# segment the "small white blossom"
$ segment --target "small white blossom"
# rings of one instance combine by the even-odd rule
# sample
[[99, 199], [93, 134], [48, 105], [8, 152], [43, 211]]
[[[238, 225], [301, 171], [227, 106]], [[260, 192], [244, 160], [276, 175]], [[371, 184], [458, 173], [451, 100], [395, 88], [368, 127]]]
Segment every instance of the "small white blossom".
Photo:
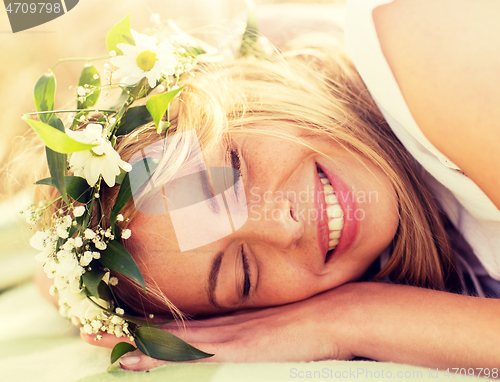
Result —
[[119, 315], [123, 315], [125, 313], [123, 309], [118, 307], [118, 308], [115, 309], [115, 312]]
[[156, 87], [156, 82], [164, 75], [174, 75], [177, 64], [177, 60], [174, 52], [174, 48], [169, 42], [164, 41], [157, 45], [157, 38], [142, 34], [140, 34], [133, 30], [130, 30], [133, 36], [136, 44], [135, 46], [123, 43], [116, 45], [125, 54], [111, 58], [113, 65], [119, 68], [113, 75], [119, 78], [125, 77], [122, 81], [127, 85], [134, 85], [143, 78], [146, 77], [151, 88]]
[[115, 327], [115, 329], [114, 333], [116, 337], [120, 337], [123, 336], [123, 332], [122, 328], [118, 326], [119, 327]]
[[74, 247], [75, 240], [73, 238], [69, 238], [63, 245], [63, 249], [67, 251], [71, 251], [75, 246]]
[[83, 327], [83, 331], [87, 334], [92, 334], [93, 332], [92, 326], [88, 324], [85, 324]]
[[49, 234], [43, 231], [37, 231], [34, 236], [31, 237], [30, 241], [30, 245], [34, 248], [38, 250], [43, 251], [45, 248], [45, 241], [49, 238]]
[[117, 277], [111, 277], [109, 280], [109, 284], [113, 286], [119, 285], [118, 284], [119, 281]]
[[65, 228], [69, 228], [72, 224], [72, 220], [71, 216], [67, 215], [66, 214], [63, 218], [63, 222], [62, 223]]
[[115, 57], [116, 56], [116, 52], [117, 51], [113, 50], [109, 52], [109, 54], [111, 57]]
[[91, 240], [95, 238], [96, 236], [95, 232], [88, 228], [84, 231], [84, 235], [86, 239]]
[[76, 237], [74, 242], [74, 246], [77, 248], [78, 248], [82, 247], [83, 243], [83, 239], [80, 237]]
[[112, 117], [109, 119], [109, 124], [113, 124], [116, 123], [116, 118]]
[[93, 75], [93, 78], [96, 80], [100, 79], [99, 78], [99, 76], [97, 73]]
[[109, 187], [114, 187], [116, 178], [120, 173], [120, 168], [128, 172], [132, 169], [131, 165], [121, 159], [119, 154], [114, 149], [111, 144], [103, 134], [103, 127], [99, 124], [89, 124], [83, 131], [73, 131], [66, 128], [66, 133], [73, 139], [82, 143], [95, 144], [96, 146], [89, 150], [78, 151], [71, 154], [70, 162], [70, 166], [75, 175], [85, 178], [90, 186], [94, 186], [101, 175]]
[[160, 85], [157, 86], [157, 89], [159, 93], [163, 93], [165, 90], [165, 86], [160, 84]]
[[125, 321], [121, 317], [114, 315], [111, 319], [111, 323], [113, 323], [115, 325], [120, 325], [124, 323]]
[[65, 239], [68, 238], [69, 235], [67, 230], [66, 229], [62, 227], [58, 227], [56, 231], [58, 236], [61, 238]]
[[84, 206], [77, 206], [73, 211], [74, 218], [75, 217], [79, 217], [83, 215], [85, 213], [86, 209]]
[[94, 259], [100, 259], [101, 255], [100, 256], [100, 252], [92, 252], [92, 255]]
[[92, 325], [93, 329], [98, 330], [103, 326], [102, 322], [98, 320], [93, 320], [91, 323], [91, 327]]
[[124, 221], [124, 218], [122, 214], [118, 214], [116, 218], [116, 220], [120, 222]]
[[79, 88], [78, 86], [77, 93], [80, 96], [85, 96], [86, 94], [86, 90], [85, 88], [80, 86]]
[[129, 229], [124, 229], [122, 232], [122, 239], [127, 239], [131, 237], [131, 230]]
[[95, 244], [96, 248], [100, 250], [105, 250], [107, 247], [106, 243], [102, 242], [104, 241], [97, 240], [94, 244]]
[[83, 268], [84, 267], [88, 266], [93, 259], [93, 256], [91, 251], [85, 251], [83, 255], [80, 259], [80, 264]]

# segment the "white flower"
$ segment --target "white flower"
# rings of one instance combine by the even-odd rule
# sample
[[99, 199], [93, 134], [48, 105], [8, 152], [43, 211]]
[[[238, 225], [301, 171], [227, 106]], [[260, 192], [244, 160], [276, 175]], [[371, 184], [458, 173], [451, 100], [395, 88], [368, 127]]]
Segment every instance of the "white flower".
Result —
[[84, 214], [86, 209], [85, 208], [84, 206], [78, 206], [73, 210], [73, 214], [75, 217], [79, 217], [83, 215]]
[[83, 256], [80, 259], [80, 265], [83, 267], [88, 266], [93, 259], [93, 256], [91, 251], [85, 251]]
[[72, 220], [71, 216], [67, 215], [66, 215], [63, 217], [62, 224], [66, 229], [70, 227], [72, 224]]
[[118, 285], [119, 281], [117, 277], [111, 277], [109, 280], [109, 284], [113, 286], [114, 286]]
[[136, 44], [135, 46], [122, 43], [116, 45], [124, 54], [120, 56], [113, 57], [111, 61], [113, 65], [119, 68], [113, 75], [119, 78], [126, 77], [122, 81], [127, 85], [133, 85], [143, 78], [146, 77], [151, 88], [156, 87], [156, 81], [162, 77], [162, 74], [167, 75], [171, 75], [175, 73], [175, 69], [177, 65], [177, 60], [174, 52], [174, 48], [169, 42], [164, 41], [157, 45], [157, 39], [144, 34], [140, 34], [133, 30], [130, 30], [133, 36]]
[[77, 248], [81, 247], [83, 244], [83, 239], [80, 237], [76, 237], [75, 239], [74, 246]]
[[122, 160], [119, 155], [113, 148], [108, 140], [103, 137], [103, 129], [101, 124], [89, 124], [83, 131], [73, 131], [66, 128], [66, 133], [73, 139], [83, 143], [92, 144], [98, 145], [89, 150], [80, 151], [72, 153], [70, 161], [71, 168], [75, 175], [85, 178], [90, 186], [94, 186], [101, 175], [109, 187], [114, 187], [116, 176], [120, 175], [120, 168], [128, 172], [132, 169], [130, 164]]
[[66, 229], [62, 227], [58, 227], [56, 231], [58, 236], [63, 239], [68, 238], [69, 235]]
[[131, 230], [129, 229], [125, 229], [122, 231], [122, 235], [121, 238], [123, 239], [127, 239], [131, 237]]
[[86, 89], [83, 87], [78, 87], [77, 92], [79, 96], [85, 96], [86, 94]]
[[104, 250], [108, 247], [107, 246], [103, 241], [97, 240], [96, 240], [94, 244], [95, 244], [96, 248], [100, 250]]
[[88, 228], [86, 230], [85, 228], [84, 234], [85, 238], [89, 240], [90, 240], [96, 237], [96, 236], [95, 232]]
[[45, 245], [46, 241], [49, 237], [49, 234], [45, 232], [41, 231], [37, 231], [33, 237], [31, 237], [30, 241], [30, 245], [34, 248], [41, 251], [45, 250]]

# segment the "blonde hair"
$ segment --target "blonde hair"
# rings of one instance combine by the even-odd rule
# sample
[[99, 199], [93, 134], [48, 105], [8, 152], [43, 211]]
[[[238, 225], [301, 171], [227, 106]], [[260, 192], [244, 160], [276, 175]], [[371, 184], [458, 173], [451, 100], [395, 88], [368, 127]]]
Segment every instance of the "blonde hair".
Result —
[[[373, 279], [380, 280], [388, 277], [392, 282], [442, 290], [456, 290], [459, 284], [453, 261], [453, 254], [437, 202], [422, 180], [422, 170], [396, 137], [379, 111], [341, 43], [325, 36], [319, 38], [315, 35], [314, 44], [301, 42], [298, 47], [270, 59], [240, 59], [223, 65], [215, 64], [199, 67], [194, 78], [188, 80], [178, 98], [170, 105], [169, 114], [171, 125], [169, 135], [195, 129], [203, 150], [210, 150], [229, 134], [259, 134], [268, 135], [273, 133], [259, 131], [259, 126], [282, 125], [286, 121], [300, 127], [306, 136], [319, 136], [340, 144], [352, 153], [363, 156], [380, 168], [390, 180], [396, 192], [399, 205], [399, 226], [393, 241], [391, 258]], [[151, 125], [146, 125], [120, 140], [116, 149], [126, 161], [135, 152], [159, 139]], [[150, 285], [155, 297], [152, 305], [144, 302], [152, 297], [139, 294], [133, 302], [150, 309], [158, 308], [162, 303], [170, 308], [174, 308], [157, 287]], [[124, 208], [124, 214], [132, 218], [135, 211], [132, 202]], [[121, 297], [130, 304], [130, 289]], [[297, 143], [306, 144], [302, 137], [296, 137]], [[113, 199], [113, 195], [108, 195], [109, 204]]]
[[[393, 241], [389, 262], [375, 275], [374, 280], [389, 278], [391, 282], [441, 290], [458, 291], [459, 279], [453, 263], [453, 254], [438, 204], [422, 179], [422, 170], [393, 133], [374, 102], [341, 43], [330, 36], [323, 35], [308, 39], [296, 40], [293, 48], [270, 59], [241, 59], [223, 64], [198, 65], [193, 78], [188, 79], [182, 91], [169, 107], [170, 135], [195, 129], [198, 139], [204, 150], [211, 150], [230, 134], [259, 134], [264, 138], [275, 133], [259, 130], [259, 126], [282, 126], [284, 122], [291, 123], [301, 129], [300, 137], [285, 136], [277, 131], [275, 135], [307, 145], [304, 137], [317, 136], [341, 145], [354, 154], [363, 156], [377, 166], [388, 177], [397, 195], [399, 207], [399, 226]], [[182, 318], [182, 314], [169, 300], [153, 280], [147, 278], [147, 295], [131, 280], [119, 274], [121, 288], [115, 288], [117, 296], [129, 311], [144, 316], [150, 313], [170, 314]], [[161, 139], [151, 122], [118, 139], [116, 148], [123, 160], [128, 160], [141, 149]], [[103, 184], [101, 190], [105, 216], [109, 216], [120, 187], [109, 188]], [[131, 200], [121, 212], [127, 220], [119, 223], [123, 229], [137, 212]], [[169, 166], [178, 167], [183, 158], [179, 156], [170, 158]], [[39, 144], [34, 151], [39, 158], [43, 147]], [[38, 187], [35, 191], [47, 193], [47, 187]], [[46, 167], [38, 172], [43, 175], [47, 173]], [[55, 200], [55, 190], [51, 189], [52, 195]]]

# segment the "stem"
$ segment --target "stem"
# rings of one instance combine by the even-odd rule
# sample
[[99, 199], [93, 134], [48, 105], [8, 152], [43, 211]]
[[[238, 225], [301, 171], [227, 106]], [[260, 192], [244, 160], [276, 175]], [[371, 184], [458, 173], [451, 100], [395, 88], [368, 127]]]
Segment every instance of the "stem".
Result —
[[112, 124], [107, 127], [108, 132], [112, 135], [115, 133], [115, 129], [121, 118], [124, 114], [128, 107], [132, 104], [135, 99], [133, 96], [129, 95], [128, 99], [127, 100], [122, 106], [118, 112], [115, 117], [117, 121], [113, 124]]
[[57, 113], [82, 112], [117, 112], [117, 110], [113, 109], [73, 109], [69, 110], [61, 110], [45, 111], [28, 113], [25, 114], [32, 115], [49, 114], [53, 113]]
[[82, 57], [67, 58], [58, 60], [58, 61], [51, 69], [52, 72], [59, 64], [63, 62], [76, 61], [84, 61], [89, 62], [99, 60], [108, 59], [110, 58], [109, 54], [108, 56], [103, 56], [90, 58]]

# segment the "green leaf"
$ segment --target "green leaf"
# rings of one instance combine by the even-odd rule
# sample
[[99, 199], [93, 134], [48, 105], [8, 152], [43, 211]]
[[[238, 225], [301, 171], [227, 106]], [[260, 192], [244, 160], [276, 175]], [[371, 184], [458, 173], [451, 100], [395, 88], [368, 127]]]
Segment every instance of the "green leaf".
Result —
[[86, 271], [82, 276], [84, 284], [90, 295], [97, 297], [99, 297], [99, 292], [98, 288], [106, 272], [93, 266], [91, 271]]
[[130, 13], [123, 20], [118, 23], [111, 29], [106, 38], [106, 44], [109, 52], [113, 50], [118, 54], [122, 54], [122, 52], [118, 47], [117, 49], [117, 44], [124, 43], [135, 46], [135, 41], [131, 33], [130, 28]]
[[145, 292], [146, 290], [145, 283], [142, 275], [135, 261], [129, 253], [120, 243], [114, 240], [107, 243], [107, 248], [103, 251], [100, 260], [102, 266], [110, 268], [110, 269], [127, 276], [138, 282]]
[[148, 95], [154, 89], [149, 86], [149, 84], [148, 79], [145, 77], [142, 79], [136, 84], [132, 86], [123, 87], [124, 91], [130, 96], [134, 97], [136, 100], [144, 97]]
[[135, 341], [138, 348], [145, 354], [156, 359], [174, 362], [178, 362], [196, 360], [211, 357], [213, 354], [206, 353], [190, 345], [181, 339], [163, 330], [149, 327], [139, 327], [135, 333]]
[[63, 132], [45, 123], [35, 120], [33, 120], [28, 117], [24, 116], [22, 120], [29, 124], [45, 145], [54, 151], [65, 154], [79, 151], [88, 150], [97, 145], [81, 143], [71, 138]]
[[[34, 99], [37, 112], [45, 111], [49, 111], [53, 110], [54, 106], [55, 99], [56, 81], [53, 73], [50, 72], [43, 75], [37, 82], [34, 89]], [[40, 120], [47, 123], [51, 119], [54, 114], [51, 113], [47, 114], [40, 114]]]
[[[65, 203], [68, 204], [67, 194], [65, 181], [64, 177], [66, 173], [67, 165], [67, 155], [59, 153], [50, 149], [51, 148], [46, 147], [46, 156], [50, 174], [51, 174], [53, 184], [57, 188]], [[53, 127], [62, 132], [64, 132], [64, 124], [59, 118], [54, 115], [53, 118], [50, 119], [49, 124]]]
[[[140, 171], [139, 173], [134, 175], [134, 188], [137, 190], [152, 176], [159, 162], [148, 156], [141, 161], [132, 164], [132, 170], [126, 174], [121, 183], [121, 186], [110, 215], [110, 224], [114, 225], [116, 221], [116, 218], [122, 209], [132, 197], [132, 186], [130, 180], [130, 174], [136, 171]], [[145, 167], [146, 171], [143, 171]]]
[[125, 354], [134, 351], [138, 349], [134, 346], [126, 342], [121, 342], [117, 344], [116, 344], [112, 350], [111, 355], [111, 365], [115, 362]]
[[[81, 74], [78, 85], [79, 87], [83, 87], [86, 89], [91, 89], [92, 93], [86, 97], [84, 102], [77, 101], [77, 109], [85, 109], [95, 105], [98, 99], [100, 92], [101, 80], [97, 68], [93, 64], [87, 63], [84, 68]], [[97, 75], [98, 77], [96, 80], [93, 75]], [[78, 99], [80, 97], [77, 95]]]
[[146, 103], [146, 106], [154, 121], [157, 128], [157, 130], [160, 126], [160, 121], [167, 111], [170, 103], [174, 98], [183, 88], [179, 88], [174, 90], [150, 97]]
[[117, 216], [121, 210], [132, 197], [132, 193], [129, 178], [129, 174], [127, 173], [123, 180], [118, 194], [110, 216], [110, 224], [113, 225], [116, 221]]
[[143, 106], [132, 107], [128, 109], [126, 113], [122, 118], [119, 124], [118, 130], [115, 135], [119, 136], [128, 134], [137, 128], [146, 124], [152, 121], [152, 117], [146, 107], [147, 106], [141, 105]]
[[247, 10], [247, 21], [246, 28], [244, 32], [242, 37], [242, 41], [238, 53], [238, 57], [255, 54], [255, 48], [258, 41], [258, 20], [256, 15], [255, 6], [252, 0], [246, 0]]
[[[110, 286], [103, 281], [101, 281], [98, 286], [98, 297], [106, 301], [110, 302], [115, 301], [115, 299], [110, 287]], [[115, 312], [111, 312], [109, 313], [116, 314]]]
[[[64, 179], [65, 187], [68, 195], [76, 201], [82, 204], [86, 204], [90, 201], [92, 193], [92, 188], [90, 187], [85, 179], [77, 176], [65, 176]], [[47, 178], [39, 180], [35, 183], [41, 185], [46, 185], [55, 187], [54, 183], [53, 178]]]

